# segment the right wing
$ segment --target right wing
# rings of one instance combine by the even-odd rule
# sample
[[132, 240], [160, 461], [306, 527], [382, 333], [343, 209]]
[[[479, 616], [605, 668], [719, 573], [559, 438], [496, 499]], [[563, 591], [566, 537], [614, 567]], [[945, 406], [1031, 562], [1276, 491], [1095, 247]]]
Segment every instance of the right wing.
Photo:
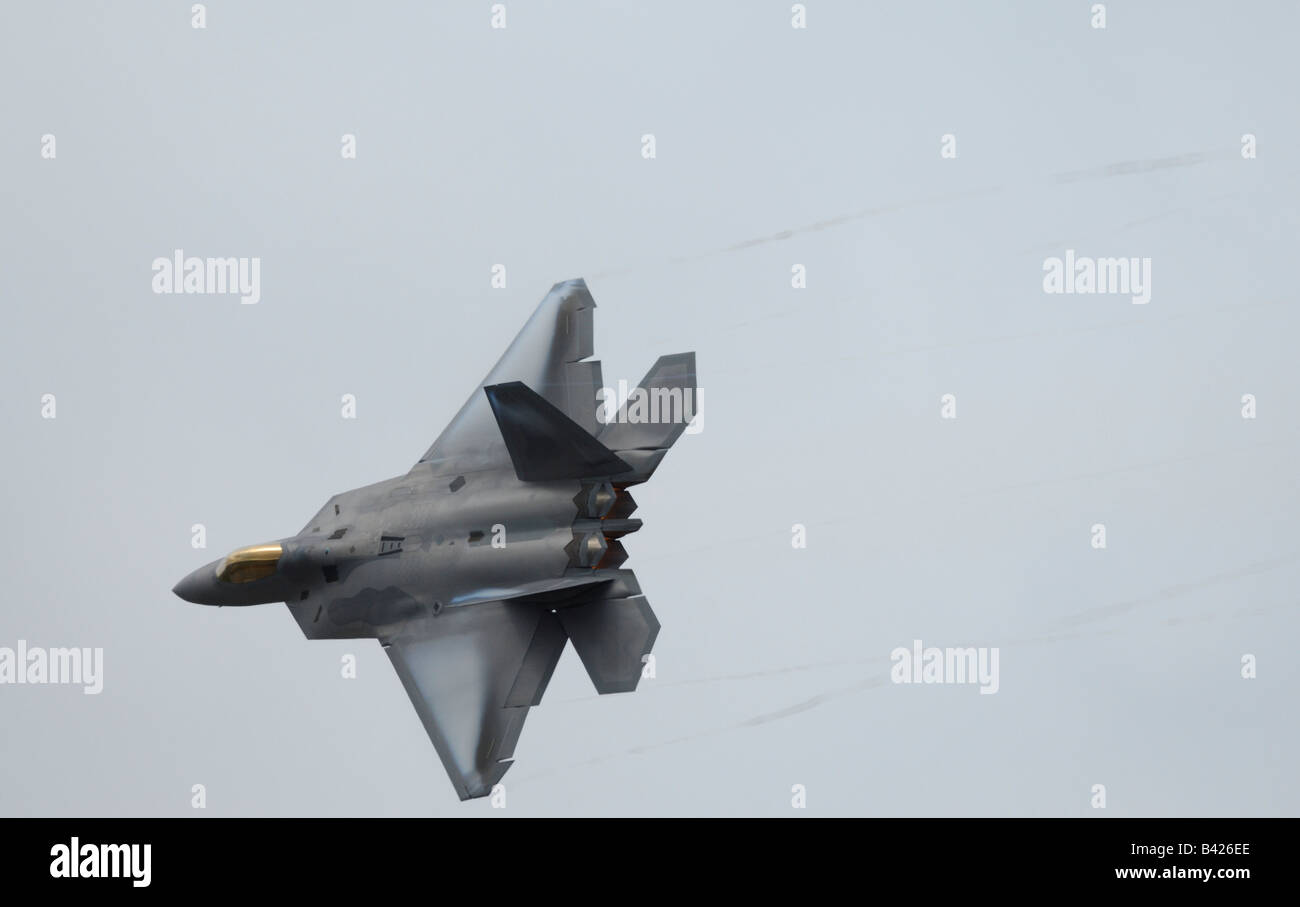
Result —
[[458, 413], [416, 465], [430, 464], [437, 475], [510, 467], [511, 463], [482, 387], [522, 381], [592, 435], [598, 430], [596, 392], [602, 387], [600, 363], [581, 361], [593, 355], [594, 301], [583, 280], [577, 279], [555, 284], [488, 375], [476, 387]]

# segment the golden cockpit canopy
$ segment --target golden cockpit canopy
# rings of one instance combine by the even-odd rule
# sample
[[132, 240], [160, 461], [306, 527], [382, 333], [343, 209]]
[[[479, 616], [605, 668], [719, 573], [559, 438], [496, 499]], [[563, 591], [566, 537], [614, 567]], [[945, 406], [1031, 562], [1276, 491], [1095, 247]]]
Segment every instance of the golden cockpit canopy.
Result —
[[278, 542], [244, 547], [229, 554], [221, 561], [216, 570], [217, 579], [223, 582], [234, 583], [246, 583], [261, 579], [274, 574], [279, 560], [282, 554], [282, 547]]

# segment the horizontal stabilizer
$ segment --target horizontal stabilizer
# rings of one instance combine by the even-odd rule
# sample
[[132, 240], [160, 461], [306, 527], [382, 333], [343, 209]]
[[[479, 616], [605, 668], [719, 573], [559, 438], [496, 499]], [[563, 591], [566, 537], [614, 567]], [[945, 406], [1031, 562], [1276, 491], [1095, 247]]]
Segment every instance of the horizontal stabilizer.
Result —
[[551, 403], [521, 382], [509, 382], [484, 388], [518, 478], [522, 481], [544, 481], [609, 476], [627, 472], [632, 468]]
[[662, 356], [657, 360], [611, 421], [605, 425], [598, 437], [602, 444], [613, 451], [662, 450], [671, 447], [699, 411], [698, 393], [694, 352]]
[[634, 691], [642, 675], [644, 659], [650, 652], [660, 629], [660, 624], [644, 597], [637, 595], [629, 597], [608, 597], [594, 598], [581, 605], [557, 610], [557, 615], [599, 694]]

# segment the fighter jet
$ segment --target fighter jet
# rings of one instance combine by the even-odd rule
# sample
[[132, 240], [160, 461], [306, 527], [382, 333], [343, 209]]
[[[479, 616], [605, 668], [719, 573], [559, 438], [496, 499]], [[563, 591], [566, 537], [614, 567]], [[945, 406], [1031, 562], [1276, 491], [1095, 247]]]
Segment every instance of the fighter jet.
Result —
[[594, 301], [583, 279], [556, 284], [452, 421], [407, 474], [335, 495], [295, 536], [241, 548], [186, 575], [172, 590], [185, 601], [218, 606], [284, 602], [308, 639], [375, 638], [383, 646], [461, 800], [487, 796], [508, 770], [528, 708], [538, 705], [563, 650], [570, 640], [599, 694], [634, 691], [660, 626], [626, 560], [622, 539], [641, 528], [628, 487], [647, 481], [698, 411], [694, 352], [660, 357], [618, 410], [602, 398], [601, 364], [592, 357]]

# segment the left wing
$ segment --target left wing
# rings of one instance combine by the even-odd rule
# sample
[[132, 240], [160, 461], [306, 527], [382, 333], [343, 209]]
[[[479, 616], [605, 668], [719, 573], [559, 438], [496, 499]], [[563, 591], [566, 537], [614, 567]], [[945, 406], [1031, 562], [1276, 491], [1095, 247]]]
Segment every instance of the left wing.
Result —
[[539, 703], [568, 638], [554, 612], [533, 602], [496, 601], [447, 609], [432, 621], [433, 631], [385, 641], [385, 648], [461, 800], [488, 795], [510, 766], [514, 749], [529, 707]]

